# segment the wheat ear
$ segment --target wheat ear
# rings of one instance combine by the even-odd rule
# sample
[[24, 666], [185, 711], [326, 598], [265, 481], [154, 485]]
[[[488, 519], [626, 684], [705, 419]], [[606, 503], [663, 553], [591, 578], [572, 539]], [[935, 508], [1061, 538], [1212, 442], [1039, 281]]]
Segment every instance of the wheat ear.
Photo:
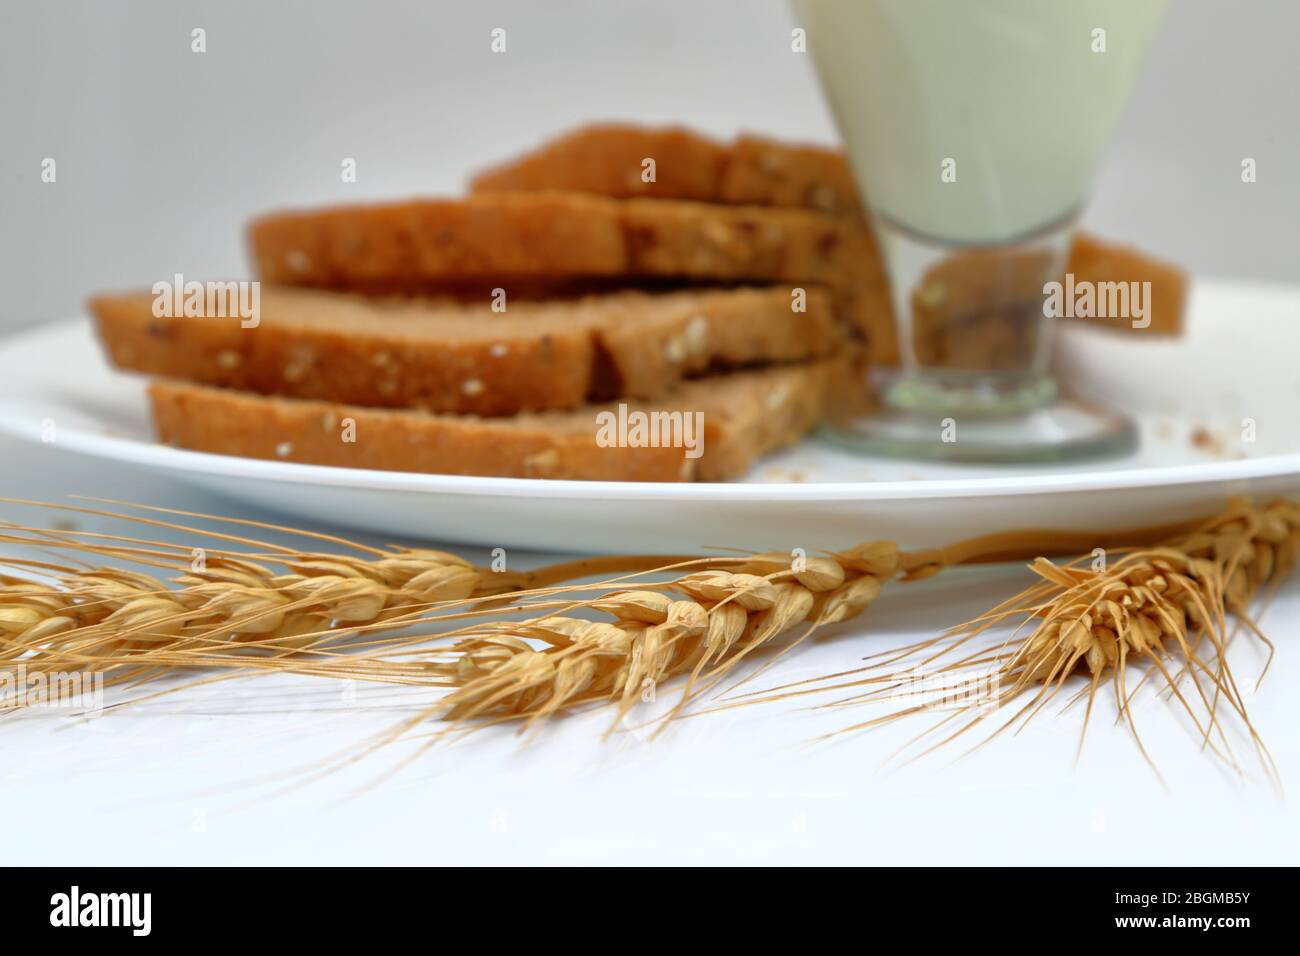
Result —
[[[613, 570], [636, 571], [679, 560], [670, 556], [628, 556], [567, 562], [528, 572], [505, 572], [477, 566], [453, 554], [429, 549], [366, 547], [328, 535], [328, 541], [366, 551], [364, 556], [296, 550], [254, 539], [98, 509], [30, 503], [150, 524], [263, 549], [249, 552], [210, 547], [196, 563], [193, 548], [121, 535], [45, 529], [0, 522], [0, 543], [124, 560], [147, 566], [185, 570], [167, 581], [141, 571], [124, 568], [79, 569], [67, 563], [11, 558], [2, 563], [43, 577], [48, 583], [0, 574], [0, 663], [22, 664], [29, 674], [91, 668], [108, 674], [108, 683], [137, 681], [166, 668], [222, 665], [241, 655], [315, 650], [343, 638], [494, 610], [538, 593], [557, 581]], [[239, 521], [282, 532], [304, 534], [286, 527]], [[21, 706], [15, 701], [0, 701], [0, 707]]]
[[649, 691], [676, 675], [691, 675], [682, 703], [696, 694], [698, 680], [717, 681], [746, 656], [803, 623], [806, 632], [858, 615], [880, 593], [883, 583], [898, 571], [898, 551], [891, 542], [873, 542], [845, 551], [791, 562], [790, 554], [773, 552], [736, 560], [734, 568], [704, 570], [684, 576], [651, 590], [638, 588], [579, 604], [610, 618], [596, 621], [561, 616], [494, 625], [464, 637], [446, 649], [444, 662], [435, 665], [456, 688], [437, 703], [440, 710], [451, 720], [500, 715], [535, 720], [587, 701], [615, 701], [615, 723]]
[[[1196, 727], [1203, 747], [1240, 771], [1219, 717], [1223, 707], [1239, 717], [1269, 775], [1276, 775], [1271, 759], [1249, 720], [1244, 699], [1225, 657], [1232, 635], [1227, 616], [1235, 615], [1250, 632], [1262, 638], [1249, 615], [1249, 605], [1262, 588], [1277, 581], [1293, 567], [1300, 547], [1300, 504], [1282, 501], [1260, 509], [1245, 501], [1234, 501], [1225, 513], [1157, 547], [1127, 551], [1106, 568], [1084, 568], [1081, 561], [1061, 565], [1040, 557], [1030, 565], [1040, 583], [936, 640], [923, 642], [880, 663], [748, 697], [745, 703], [832, 692], [838, 696], [828, 706], [837, 708], [905, 696], [920, 700], [892, 713], [848, 726], [828, 736], [864, 730], [936, 708], [936, 687], [949, 714], [912, 742], [927, 742], [910, 760], [949, 744], [1015, 703], [1019, 707], [988, 736], [1019, 726], [1050, 704], [1072, 676], [1082, 674], [1089, 683], [1069, 702], [1086, 701], [1080, 747], [1100, 684], [1108, 679], [1114, 687], [1118, 720], [1126, 722], [1146, 760], [1155, 767], [1140, 738], [1131, 706], [1138, 687], [1128, 687], [1129, 668], [1143, 664], [1147, 669], [1139, 684], [1155, 675]], [[991, 647], [974, 641], [997, 625], [1022, 621], [1011, 638]], [[908, 659], [916, 662], [909, 668], [895, 667]]]

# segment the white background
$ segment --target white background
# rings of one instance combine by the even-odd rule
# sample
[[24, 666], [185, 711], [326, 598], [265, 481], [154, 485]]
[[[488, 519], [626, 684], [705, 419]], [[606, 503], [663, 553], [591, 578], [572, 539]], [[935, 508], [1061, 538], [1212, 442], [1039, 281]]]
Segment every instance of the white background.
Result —
[[[1139, 709], [1146, 742], [1169, 781], [1163, 790], [1107, 708], [1097, 715], [1079, 768], [1072, 767], [1078, 716], [1046, 714], [1027, 729], [951, 766], [937, 758], [890, 776], [878, 766], [919, 724], [809, 749], [803, 743], [869, 713], [815, 714], [781, 704], [690, 720], [652, 744], [627, 733], [601, 744], [602, 716], [564, 721], [526, 746], [498, 731], [428, 755], [383, 785], [364, 791], [403, 752], [400, 747], [305, 787], [301, 767], [355, 748], [418, 702], [362, 694], [375, 709], [345, 706], [338, 689], [305, 678], [171, 697], [83, 724], [45, 713], [4, 720], [0, 791], [8, 863], [465, 862], [1294, 863], [1300, 849], [1300, 823], [1247, 758], [1248, 781], [1223, 772], [1160, 702]], [[683, 122], [724, 135], [744, 128], [827, 142], [834, 135], [805, 60], [789, 53], [789, 15], [779, 2], [315, 3], [42, 3], [7, 0], [0, 11], [0, 323], [15, 326], [71, 315], [89, 290], [150, 283], [175, 271], [198, 276], [242, 274], [241, 227], [251, 213], [278, 205], [456, 190], [469, 170], [572, 123], [601, 117]], [[1089, 221], [1099, 231], [1168, 254], [1197, 272], [1297, 280], [1294, 226], [1300, 206], [1300, 131], [1294, 119], [1300, 6], [1281, 0], [1176, 0], [1100, 181]], [[885, 597], [866, 617], [782, 663], [764, 684], [850, 667], [864, 653], [930, 636], [1025, 583], [1015, 569], [952, 577]], [[54, 499], [82, 491], [207, 511], [224, 505], [158, 479], [0, 440], [0, 494]], [[1250, 712], [1288, 780], [1300, 765], [1300, 658], [1295, 652], [1300, 587], [1292, 580], [1263, 621], [1281, 652]], [[1242, 642], [1232, 660], [1247, 687], [1264, 661], [1259, 649]], [[5, 505], [3, 517], [49, 523], [55, 514]], [[1261, 181], [1248, 187], [1238, 179], [1242, 156], [1258, 159]], [[508, 28], [509, 54], [488, 53], [488, 30]], [[208, 29], [208, 54], [189, 53], [190, 28]], [[361, 181], [340, 184], [339, 161], [356, 157]], [[58, 184], [39, 183], [40, 160], [57, 158]]]

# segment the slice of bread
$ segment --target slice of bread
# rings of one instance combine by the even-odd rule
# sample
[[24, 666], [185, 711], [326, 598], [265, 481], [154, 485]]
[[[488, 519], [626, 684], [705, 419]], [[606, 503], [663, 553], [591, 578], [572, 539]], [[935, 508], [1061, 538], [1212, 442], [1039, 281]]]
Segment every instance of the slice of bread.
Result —
[[851, 173], [840, 151], [824, 147], [785, 144], [758, 136], [742, 136], [727, 145], [681, 127], [644, 127], [631, 124], [603, 123], [581, 127], [550, 140], [530, 152], [477, 174], [470, 182], [474, 192], [534, 191], [555, 189], [623, 198], [656, 198], [730, 204], [799, 207], [834, 213], [859, 213], [861, 208]]
[[332, 289], [430, 291], [476, 284], [504, 288], [509, 295], [537, 280], [678, 280], [721, 283], [851, 283], [873, 254], [870, 232], [862, 221], [799, 209], [642, 200], [616, 200], [599, 196], [556, 192], [477, 194], [463, 199], [438, 199], [271, 214], [254, 221], [248, 235], [258, 275], [269, 283]]
[[1073, 274], [1076, 285], [1085, 281], [1100, 289], [1109, 283], [1150, 282], [1149, 297], [1145, 319], [1150, 319], [1149, 327], [1134, 327], [1131, 319], [1081, 318], [1073, 320], [1134, 334], [1175, 335], [1180, 333], [1188, 296], [1188, 281], [1186, 273], [1175, 265], [1154, 258], [1134, 248], [1110, 244], [1082, 232], [1074, 243], [1067, 271]]
[[[759, 456], [795, 441], [825, 417], [862, 410], [867, 404], [865, 379], [853, 355], [816, 362], [735, 373], [686, 382], [670, 398], [654, 403], [632, 402], [500, 419], [428, 414], [260, 396], [244, 392], [163, 381], [151, 383], [149, 394], [158, 440], [179, 448], [228, 455], [357, 468], [483, 476], [671, 482], [691, 480], [718, 481], [742, 476]], [[677, 444], [657, 447], [636, 443], [657, 434]], [[638, 421], [660, 423], [664, 430], [636, 431]]]
[[630, 124], [602, 123], [580, 127], [548, 140], [532, 151], [476, 174], [469, 183], [472, 192], [499, 192], [555, 190], [597, 194], [618, 198], [654, 198], [710, 202], [719, 202], [721, 184], [730, 152], [727, 146], [682, 127], [646, 127]]
[[447, 301], [372, 299], [338, 293], [269, 287], [262, 289], [257, 326], [244, 328], [239, 317], [155, 316], [150, 292], [98, 296], [89, 301], [106, 354], [120, 368], [171, 378], [262, 393], [356, 404], [489, 416], [578, 407], [588, 402], [623, 396], [652, 399], [668, 393], [680, 380], [718, 369], [819, 358], [835, 352], [845, 341], [828, 292], [811, 288], [801, 302], [783, 288], [611, 293], [572, 301], [506, 303], [506, 312], [494, 312], [487, 298], [476, 304]]

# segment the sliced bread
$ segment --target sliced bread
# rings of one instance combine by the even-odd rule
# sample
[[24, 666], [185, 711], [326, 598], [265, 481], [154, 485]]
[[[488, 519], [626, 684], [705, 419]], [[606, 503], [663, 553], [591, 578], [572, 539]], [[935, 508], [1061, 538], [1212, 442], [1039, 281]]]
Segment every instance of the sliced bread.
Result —
[[[650, 481], [718, 481], [743, 476], [757, 457], [796, 440], [823, 419], [840, 412], [860, 411], [867, 402], [865, 380], [852, 355], [817, 362], [734, 373], [686, 382], [668, 399], [654, 403], [630, 402], [497, 420], [341, 405], [297, 399], [274, 398], [236, 391], [164, 381], [153, 382], [148, 391], [159, 441], [194, 451], [344, 467], [466, 475], [567, 479]], [[656, 434], [678, 443], [655, 447], [641, 443]], [[637, 433], [638, 422], [658, 422], [665, 430]]]
[[799, 209], [643, 200], [616, 200], [599, 196], [557, 192], [485, 193], [461, 199], [438, 199], [271, 214], [254, 221], [248, 235], [258, 274], [269, 283], [364, 291], [394, 288], [425, 291], [485, 282], [513, 294], [512, 283], [581, 279], [630, 281], [656, 279], [721, 282], [838, 284], [853, 281], [864, 259], [873, 255], [870, 233], [861, 221]]
[[[607, 123], [580, 127], [512, 160], [482, 172], [470, 182], [478, 192], [550, 190], [557, 189], [605, 196], [695, 200], [701, 202], [806, 208], [858, 217], [863, 213], [848, 160], [842, 151], [825, 147], [791, 144], [756, 136], [741, 136], [727, 145], [681, 128]], [[1078, 283], [1151, 282], [1150, 326], [1136, 330], [1155, 335], [1176, 335], [1180, 332], [1187, 295], [1187, 276], [1178, 267], [1130, 247], [1112, 245], [1087, 234], [1079, 234], [1066, 270]], [[898, 352], [888, 295], [878, 280], [881, 265], [872, 243], [851, 280], [841, 284], [847, 307], [869, 342], [871, 362], [896, 363]], [[645, 183], [641, 174], [645, 159], [655, 159], [655, 181]], [[1133, 329], [1128, 321], [1081, 320], [1118, 329]]]
[[150, 293], [97, 296], [89, 302], [104, 349], [117, 367], [159, 376], [262, 393], [364, 405], [490, 416], [579, 407], [588, 402], [623, 396], [651, 399], [668, 393], [681, 379], [718, 369], [819, 358], [833, 353], [844, 341], [828, 292], [812, 288], [801, 301], [782, 288], [683, 291], [666, 293], [624, 292], [559, 302], [506, 302], [505, 312], [494, 312], [487, 299], [475, 304], [446, 301], [379, 299], [319, 291], [267, 287], [262, 290], [257, 326], [245, 328], [238, 317], [155, 316]]

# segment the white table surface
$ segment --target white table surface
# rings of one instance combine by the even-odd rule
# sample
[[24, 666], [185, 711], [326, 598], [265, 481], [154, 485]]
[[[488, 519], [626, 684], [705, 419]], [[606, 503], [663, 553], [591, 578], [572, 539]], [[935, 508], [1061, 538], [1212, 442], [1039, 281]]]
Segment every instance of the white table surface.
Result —
[[[356, 748], [368, 734], [390, 726], [420, 702], [419, 696], [363, 687], [349, 704], [338, 685], [307, 678], [275, 677], [215, 684], [81, 722], [50, 712], [5, 719], [0, 791], [5, 862], [36, 864], [464, 863], [1283, 864], [1300, 859], [1300, 818], [1247, 758], [1250, 779], [1236, 779], [1198, 751], [1195, 739], [1160, 701], [1138, 708], [1144, 739], [1169, 784], [1163, 790], [1126, 734], [1099, 711], [1077, 768], [1073, 764], [1078, 715], [1045, 714], [1018, 736], [1000, 739], [960, 762], [940, 756], [888, 774], [880, 762], [922, 725], [912, 723], [811, 748], [808, 738], [876, 712], [810, 713], [793, 704], [766, 705], [684, 720], [654, 742], [633, 731], [599, 741], [608, 716], [594, 712], [553, 724], [528, 743], [497, 729], [426, 754], [395, 776], [376, 782], [408, 750], [397, 747], [317, 781], [293, 771]], [[862, 655], [936, 633], [1019, 587], [1025, 572], [1003, 567], [894, 589], [862, 618], [787, 657], [759, 679], [761, 687], [848, 667]], [[55, 500], [78, 492], [239, 516], [263, 517], [143, 473], [0, 438], [0, 495]], [[1300, 588], [1293, 579], [1279, 594], [1262, 622], [1279, 649], [1268, 679], [1250, 702], [1252, 718], [1289, 783], [1300, 778], [1300, 657], [1295, 624], [1300, 615]], [[1264, 654], [1243, 642], [1231, 656], [1239, 680], [1252, 687]], [[0, 504], [0, 517], [48, 524], [53, 512]], [[107, 522], [79, 515], [76, 528], [95, 531]]]

